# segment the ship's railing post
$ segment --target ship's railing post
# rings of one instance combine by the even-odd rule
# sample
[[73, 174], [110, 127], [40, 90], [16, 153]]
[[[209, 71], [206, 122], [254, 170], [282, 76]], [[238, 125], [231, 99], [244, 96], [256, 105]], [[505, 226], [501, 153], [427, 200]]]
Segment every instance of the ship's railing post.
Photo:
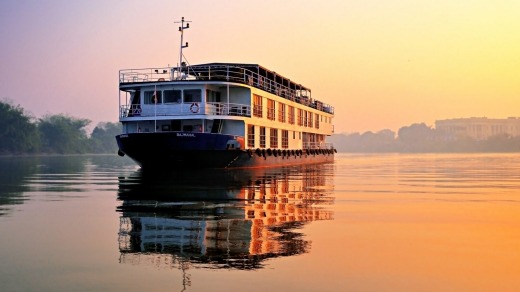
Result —
[[229, 81], [229, 66], [226, 66], [226, 80]]

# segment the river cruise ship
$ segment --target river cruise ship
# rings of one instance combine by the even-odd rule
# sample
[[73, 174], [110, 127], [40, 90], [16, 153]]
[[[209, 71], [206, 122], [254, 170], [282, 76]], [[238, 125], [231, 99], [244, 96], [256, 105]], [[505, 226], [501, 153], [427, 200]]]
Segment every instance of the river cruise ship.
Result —
[[119, 148], [118, 154], [128, 156], [143, 168], [164, 169], [197, 168], [222, 168], [278, 166], [325, 162], [334, 160], [335, 148], [324, 140], [333, 133], [334, 107], [312, 97], [310, 89], [276, 72], [257, 64], [229, 63], [213, 63], [190, 65], [183, 59], [182, 49], [188, 47], [183, 42], [183, 33], [190, 25], [184, 18], [180, 23], [181, 41], [179, 66], [172, 67], [119, 70], [119, 118], [124, 132], [116, 137]]

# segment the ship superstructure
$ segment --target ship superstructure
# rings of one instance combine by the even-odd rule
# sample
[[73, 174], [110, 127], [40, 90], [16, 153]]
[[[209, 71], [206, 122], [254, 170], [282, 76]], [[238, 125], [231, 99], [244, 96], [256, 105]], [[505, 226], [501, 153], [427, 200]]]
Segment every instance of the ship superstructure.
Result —
[[181, 35], [179, 66], [162, 68], [128, 69], [119, 71], [120, 105], [119, 119], [123, 126], [123, 134], [116, 136], [121, 155], [126, 154], [143, 167], [185, 167], [216, 168], [249, 167], [313, 163], [331, 161], [335, 150], [331, 144], [326, 143], [325, 138], [333, 133], [334, 108], [312, 97], [310, 89], [284, 76], [257, 64], [227, 63], [213, 63], [190, 65], [182, 58], [182, 49], [188, 46], [182, 43], [184, 30], [190, 25], [183, 19], [179, 28]]

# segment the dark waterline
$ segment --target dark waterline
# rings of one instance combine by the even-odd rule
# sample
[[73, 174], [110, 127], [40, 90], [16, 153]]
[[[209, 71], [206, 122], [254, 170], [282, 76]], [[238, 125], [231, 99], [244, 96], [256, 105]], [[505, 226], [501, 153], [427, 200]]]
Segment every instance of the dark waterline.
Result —
[[157, 172], [143, 172], [129, 160], [115, 156], [88, 156], [0, 158], [0, 214], [0, 279], [5, 291], [49, 290], [56, 291], [85, 290], [126, 290], [223, 291], [232, 289], [328, 291], [463, 290], [514, 290], [518, 285], [520, 234], [520, 155], [506, 154], [347, 155], [341, 153], [332, 164], [258, 170]]

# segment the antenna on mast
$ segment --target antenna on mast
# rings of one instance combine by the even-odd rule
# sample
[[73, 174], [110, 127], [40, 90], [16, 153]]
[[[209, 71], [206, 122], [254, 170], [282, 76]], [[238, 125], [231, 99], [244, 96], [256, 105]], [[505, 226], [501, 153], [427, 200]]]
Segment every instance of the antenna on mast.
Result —
[[179, 62], [179, 74], [181, 74], [181, 69], [183, 61], [182, 62], [183, 57], [183, 53], [182, 52], [183, 48], [187, 48], [188, 46], [188, 42], [185, 43], [185, 45], [183, 45], [183, 38], [184, 30], [189, 28], [189, 23], [192, 21], [186, 21], [185, 22], [184, 17], [182, 17], [181, 21], [177, 21], [173, 23], [181, 23], [181, 27], [180, 25], [179, 30], [181, 33], [180, 51]]

